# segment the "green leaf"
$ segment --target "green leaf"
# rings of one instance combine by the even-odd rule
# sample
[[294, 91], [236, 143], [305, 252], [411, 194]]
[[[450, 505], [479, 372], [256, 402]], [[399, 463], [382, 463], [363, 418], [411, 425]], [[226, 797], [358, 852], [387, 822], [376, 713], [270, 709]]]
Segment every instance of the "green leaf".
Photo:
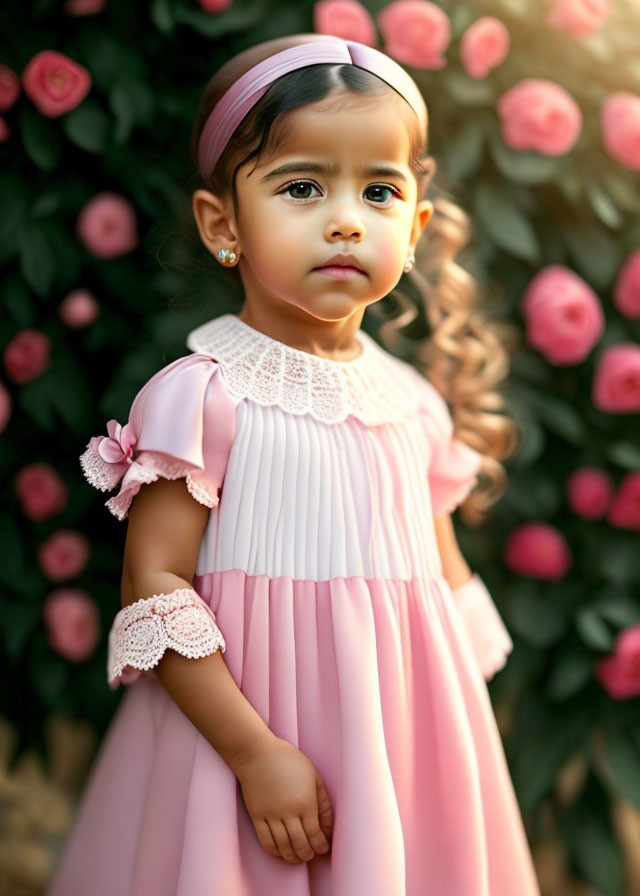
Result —
[[457, 180], [463, 180], [475, 173], [482, 161], [484, 144], [484, 134], [481, 123], [474, 121], [468, 121], [460, 129], [448, 139], [446, 152], [443, 162], [449, 172], [451, 177]]
[[588, 774], [587, 782], [578, 800], [560, 816], [560, 828], [569, 846], [572, 860], [585, 878], [597, 891], [605, 896], [624, 896], [622, 859], [615, 833], [612, 828], [607, 795], [592, 774]]
[[72, 111], [67, 114], [63, 121], [63, 128], [66, 135], [71, 142], [88, 152], [95, 153], [103, 152], [107, 143], [110, 123], [109, 118], [95, 100], [87, 99]]
[[52, 189], [42, 193], [35, 198], [29, 208], [29, 217], [33, 220], [54, 214], [59, 211], [63, 201], [61, 193], [56, 189]]
[[55, 269], [55, 258], [41, 228], [35, 223], [24, 222], [20, 235], [20, 269], [24, 278], [31, 288], [41, 297], [47, 297], [51, 290]]
[[508, 190], [503, 185], [484, 183], [480, 183], [476, 188], [474, 196], [474, 209], [482, 229], [496, 245], [517, 257], [532, 263], [538, 262], [540, 258], [540, 250], [536, 235], [526, 214], [517, 206]]
[[603, 578], [612, 583], [630, 588], [637, 589], [637, 584], [640, 579], [640, 554], [638, 550], [637, 535], [632, 535], [628, 540], [618, 531], [613, 537], [601, 540], [594, 550], [594, 559]]
[[0, 175], [0, 207], [2, 211], [0, 218], [0, 264], [3, 264], [19, 252], [19, 234], [25, 217], [27, 204], [27, 190], [22, 178], [17, 177], [14, 172], [8, 170]]
[[511, 360], [511, 371], [512, 377], [518, 377], [537, 386], [544, 386], [549, 384], [553, 381], [552, 369], [548, 363], [542, 359], [540, 355], [529, 348], [522, 346], [513, 356]]
[[592, 608], [588, 607], [580, 609], [576, 614], [575, 619], [575, 627], [585, 644], [595, 650], [608, 651], [612, 649], [614, 642], [614, 636], [613, 634], [597, 611]]
[[44, 629], [37, 631], [30, 645], [29, 658], [29, 668], [32, 686], [47, 705], [50, 705], [63, 690], [68, 681], [70, 669], [68, 662], [52, 650], [47, 641]]
[[567, 247], [579, 272], [597, 289], [605, 289], [614, 278], [621, 264], [623, 249], [618, 235], [610, 235], [600, 226], [589, 224], [574, 224], [568, 226], [564, 229], [563, 234]]
[[585, 424], [579, 413], [572, 405], [560, 398], [556, 398], [548, 391], [543, 392], [522, 383], [514, 383], [511, 388], [514, 395], [529, 407], [549, 430], [560, 436], [569, 443], [578, 446], [583, 445], [586, 438]]
[[40, 621], [41, 615], [40, 606], [34, 602], [19, 600], [2, 600], [0, 604], [2, 619], [0, 626], [4, 641], [4, 645], [7, 655], [10, 659], [17, 660], [21, 653], [29, 636]]
[[545, 585], [543, 593], [539, 583], [524, 579], [520, 579], [509, 589], [509, 593], [503, 604], [505, 616], [511, 628], [530, 644], [538, 648], [545, 648], [557, 642], [567, 630], [569, 623], [568, 616], [563, 606], [553, 601], [553, 590]]
[[453, 39], [460, 38], [463, 33], [474, 20], [474, 13], [465, 5], [458, 5], [450, 12], [451, 30], [451, 35]]
[[600, 180], [603, 187], [619, 207], [632, 214], [636, 214], [640, 201], [640, 196], [637, 183], [637, 176], [634, 172], [621, 170], [620, 166], [615, 166], [615, 169], [604, 169], [600, 171]]
[[604, 771], [611, 785], [617, 790], [621, 797], [632, 802], [636, 809], [640, 810], [640, 751], [635, 743], [618, 726], [610, 725], [607, 735], [604, 757]]
[[43, 15], [48, 12], [50, 8], [57, 4], [57, 0], [35, 0], [31, 13], [32, 17], [35, 19], [39, 18]]
[[60, 161], [62, 153], [62, 140], [59, 126], [55, 120], [46, 118], [33, 107], [23, 104], [19, 111], [19, 124], [25, 150], [27, 154], [37, 167], [48, 172], [56, 168]]
[[140, 51], [140, 46], [129, 46], [119, 39], [122, 35], [106, 28], [100, 28], [92, 23], [92, 27], [85, 27], [79, 31], [76, 38], [81, 55], [90, 62], [91, 73], [95, 87], [106, 93], [117, 79], [127, 75], [134, 77], [145, 76], [145, 57]]
[[153, 23], [159, 31], [165, 34], [169, 34], [174, 28], [174, 21], [172, 3], [168, 0], [153, 0], [150, 10], [150, 16]]
[[[204, 36], [210, 38], [219, 37], [235, 32], [247, 30], [260, 22], [264, 16], [264, 9], [260, 4], [237, 0], [231, 6], [217, 14], [207, 13], [206, 11], [178, 5], [174, 12], [175, 19], [177, 23], [189, 25]], [[281, 33], [289, 33], [283, 27]]]
[[588, 709], [571, 706], [549, 706], [543, 703], [538, 694], [532, 694], [527, 698], [523, 698], [523, 708], [519, 713], [516, 722], [518, 734], [517, 748], [512, 761], [513, 780], [522, 811], [526, 813], [533, 809], [536, 805], [553, 786], [559, 771], [571, 754], [579, 748], [592, 723]]
[[562, 701], [572, 696], [592, 679], [594, 660], [593, 655], [578, 644], [564, 646], [560, 651], [551, 669], [547, 685], [547, 692], [550, 699], [554, 701]]
[[459, 104], [465, 106], [489, 106], [495, 98], [496, 88], [489, 79], [475, 79], [459, 70], [452, 69], [441, 74], [441, 81], [445, 91]]
[[19, 276], [17, 272], [12, 271], [4, 277], [2, 290], [0, 294], [2, 306], [12, 317], [15, 323], [21, 328], [32, 327], [36, 325], [36, 317], [33, 298], [25, 283], [23, 278]]
[[150, 124], [153, 113], [153, 98], [146, 85], [133, 79], [124, 77], [119, 79], [112, 87], [109, 93], [109, 102], [117, 122], [115, 138], [119, 143], [126, 142], [134, 126], [139, 123]]
[[604, 224], [613, 229], [618, 229], [622, 226], [623, 218], [615, 203], [611, 197], [602, 186], [595, 181], [588, 178], [585, 184], [585, 191], [592, 207], [596, 214]]
[[614, 463], [623, 468], [632, 471], [640, 470], [640, 447], [631, 442], [619, 441], [621, 442], [615, 442], [605, 447], [606, 456]]
[[11, 586], [14, 581], [22, 577], [25, 568], [26, 558], [26, 552], [21, 533], [14, 519], [7, 513], [2, 513], [0, 517], [0, 542], [3, 547], [3, 559], [0, 565], [0, 579]]
[[80, 435], [86, 431], [86, 420], [90, 417], [92, 409], [92, 396], [86, 379], [83, 375], [82, 371], [71, 357], [62, 358], [58, 357], [54, 366], [51, 370], [51, 375], [49, 379], [51, 405], [56, 409], [61, 419], [75, 434]]
[[592, 605], [593, 609], [614, 626], [624, 628], [640, 622], [640, 602], [625, 591], [612, 588], [604, 588], [600, 593], [597, 600]]
[[18, 404], [36, 425], [40, 429], [44, 429], [49, 432], [53, 431], [56, 422], [53, 415], [49, 388], [44, 375], [22, 386], [18, 396]]
[[556, 157], [551, 157], [532, 151], [517, 151], [506, 145], [500, 136], [492, 134], [489, 143], [491, 155], [498, 169], [508, 178], [521, 184], [534, 185], [547, 182], [558, 176], [564, 163]]

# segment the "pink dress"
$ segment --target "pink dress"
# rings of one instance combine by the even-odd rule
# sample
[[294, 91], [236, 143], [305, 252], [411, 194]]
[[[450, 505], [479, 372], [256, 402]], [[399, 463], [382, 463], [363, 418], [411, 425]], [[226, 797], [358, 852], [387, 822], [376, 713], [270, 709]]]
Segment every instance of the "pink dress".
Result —
[[127, 428], [114, 436], [127, 456], [122, 463], [104, 463], [89, 447], [82, 460], [86, 476], [100, 489], [121, 488], [105, 505], [122, 520], [143, 482], [184, 476], [194, 498], [212, 509], [199, 551], [194, 587], [213, 613], [226, 643], [224, 658], [235, 681], [275, 734], [290, 741], [311, 759], [324, 779], [334, 812], [332, 850], [295, 866], [261, 848], [234, 774], [168, 695], [151, 668], [130, 682], [96, 757], [67, 846], [46, 896], [496, 896], [539, 896], [531, 855], [483, 674], [472, 650], [469, 632], [442, 571], [432, 516], [452, 511], [475, 485], [480, 455], [452, 436], [452, 422], [444, 398], [412, 366], [392, 356], [361, 330], [361, 355], [353, 361], [337, 362], [289, 347], [227, 313], [194, 330], [186, 341], [192, 353], [165, 366], [144, 385], [133, 402]]

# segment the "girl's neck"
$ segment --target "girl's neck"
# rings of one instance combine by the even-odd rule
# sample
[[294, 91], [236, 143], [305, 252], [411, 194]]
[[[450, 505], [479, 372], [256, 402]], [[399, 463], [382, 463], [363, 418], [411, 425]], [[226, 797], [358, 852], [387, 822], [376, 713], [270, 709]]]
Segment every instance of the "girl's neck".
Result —
[[362, 347], [357, 338], [364, 312], [357, 311], [348, 318], [338, 321], [311, 321], [308, 317], [292, 320], [290, 315], [284, 318], [269, 308], [250, 308], [245, 304], [237, 317], [249, 326], [280, 342], [298, 350], [307, 352], [321, 358], [342, 362], [356, 360], [362, 352]]

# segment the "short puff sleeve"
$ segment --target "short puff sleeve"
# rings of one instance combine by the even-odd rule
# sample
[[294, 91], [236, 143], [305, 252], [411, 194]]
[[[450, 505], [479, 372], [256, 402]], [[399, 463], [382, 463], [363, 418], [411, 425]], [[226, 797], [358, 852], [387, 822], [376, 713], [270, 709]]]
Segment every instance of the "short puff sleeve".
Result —
[[119, 520], [126, 518], [132, 500], [143, 485], [159, 478], [174, 479], [184, 477], [190, 494], [200, 503], [211, 508], [218, 504], [235, 427], [235, 401], [227, 392], [220, 376], [218, 363], [207, 354], [193, 353], [172, 362], [153, 375], [135, 396], [125, 426], [114, 419], [107, 422], [107, 435], [93, 436], [79, 460], [87, 481], [99, 490], [110, 491], [120, 483], [119, 492], [104, 503]]
[[453, 436], [453, 421], [445, 400], [433, 384], [426, 380], [426, 404], [425, 415], [431, 452], [428, 470], [428, 479], [434, 517], [451, 513], [461, 504], [476, 484], [478, 471], [482, 460], [482, 455], [461, 440]]

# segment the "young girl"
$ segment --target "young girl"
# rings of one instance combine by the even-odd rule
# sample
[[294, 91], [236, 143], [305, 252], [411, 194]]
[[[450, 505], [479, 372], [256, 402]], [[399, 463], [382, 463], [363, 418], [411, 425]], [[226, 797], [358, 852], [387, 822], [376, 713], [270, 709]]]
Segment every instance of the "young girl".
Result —
[[464, 563], [449, 514], [469, 496], [487, 457], [457, 436], [445, 398], [415, 367], [388, 352], [360, 328], [365, 308], [386, 296], [412, 266], [415, 247], [434, 209], [423, 196], [433, 167], [425, 157], [428, 114], [418, 88], [405, 71], [385, 54], [356, 42], [305, 33], [259, 44], [227, 61], [206, 89], [194, 133], [194, 153], [204, 185], [193, 194], [193, 212], [203, 244], [222, 265], [237, 266], [245, 298], [240, 314], [224, 314], [189, 333], [189, 353], [156, 372], [135, 397], [126, 426], [111, 419], [105, 435], [92, 438], [80, 460], [88, 480], [102, 491], [121, 486], [105, 506], [127, 525], [121, 604], [109, 636], [108, 682], [129, 685], [99, 752], [50, 896], [539, 896], [531, 857], [485, 681], [504, 664], [512, 644], [481, 578]]

